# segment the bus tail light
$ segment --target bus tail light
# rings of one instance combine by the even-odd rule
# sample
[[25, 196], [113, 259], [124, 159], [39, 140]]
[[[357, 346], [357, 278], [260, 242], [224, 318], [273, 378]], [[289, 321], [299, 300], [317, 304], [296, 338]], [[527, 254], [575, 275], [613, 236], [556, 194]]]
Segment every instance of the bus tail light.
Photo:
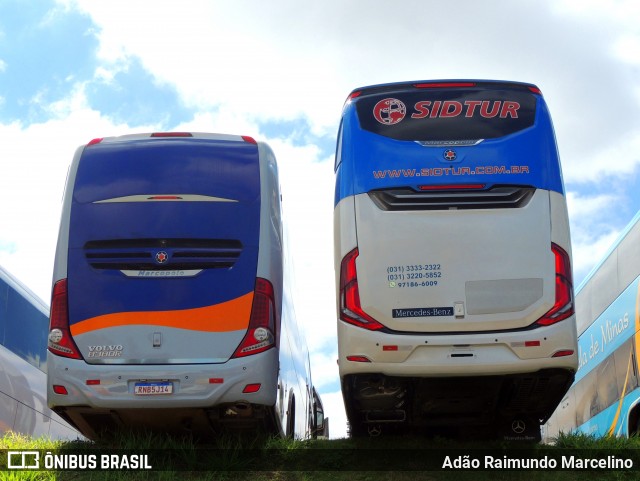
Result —
[[357, 247], [345, 256], [341, 263], [340, 284], [340, 319], [350, 324], [369, 330], [379, 330], [384, 328], [385, 326], [374, 319], [361, 309], [356, 267], [356, 258], [360, 255]]
[[68, 395], [68, 391], [65, 386], [61, 385], [53, 385], [53, 387], [52, 388], [54, 393], [60, 395]]
[[80, 352], [71, 335], [69, 326], [68, 307], [67, 279], [61, 279], [54, 285], [52, 297], [50, 316], [50, 329], [48, 339], [48, 350], [54, 354], [73, 359], [82, 359]]
[[254, 393], [258, 392], [261, 388], [261, 384], [259, 383], [255, 383], [253, 384], [247, 384], [244, 388], [242, 392], [246, 394], [249, 393]]
[[150, 137], [155, 138], [170, 138], [189, 137], [193, 137], [193, 134], [189, 132], [155, 132], [150, 135]]
[[535, 323], [539, 326], [547, 326], [566, 319], [574, 314], [574, 303], [571, 267], [568, 253], [558, 245], [552, 243], [552, 249], [555, 259], [555, 302], [553, 307], [542, 317]]
[[348, 361], [355, 362], [371, 363], [371, 361], [368, 357], [360, 355], [353, 355], [351, 356], [347, 356], [346, 358]]
[[263, 352], [275, 346], [275, 320], [276, 312], [273, 286], [268, 280], [261, 278], [256, 278], [253, 302], [248, 330], [244, 338], [234, 353], [232, 358], [236, 358], [243, 357]]
[[573, 355], [575, 351], [571, 349], [566, 349], [564, 350], [560, 350], [554, 353], [554, 354], [551, 356], [555, 358], [560, 357], [572, 356]]
[[420, 83], [414, 84], [414, 87], [419, 88], [452, 88], [471, 87], [475, 87], [477, 84], [474, 82], [430, 82], [426, 83]]
[[431, 191], [454, 190], [479, 190], [484, 189], [486, 184], [480, 183], [476, 183], [474, 184], [455, 184], [433, 185], [422, 185], [418, 186], [419, 190], [424, 191]]

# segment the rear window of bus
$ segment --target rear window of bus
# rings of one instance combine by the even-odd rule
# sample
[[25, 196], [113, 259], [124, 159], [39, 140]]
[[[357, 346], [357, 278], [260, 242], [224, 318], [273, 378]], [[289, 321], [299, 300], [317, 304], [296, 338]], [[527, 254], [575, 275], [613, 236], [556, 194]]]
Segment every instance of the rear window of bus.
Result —
[[526, 90], [492, 88], [488, 89], [469, 88], [465, 89], [423, 89], [391, 91], [363, 95], [356, 99], [356, 109], [361, 129], [396, 140], [409, 141], [476, 140], [497, 138], [512, 134], [532, 126], [535, 120], [536, 96]]

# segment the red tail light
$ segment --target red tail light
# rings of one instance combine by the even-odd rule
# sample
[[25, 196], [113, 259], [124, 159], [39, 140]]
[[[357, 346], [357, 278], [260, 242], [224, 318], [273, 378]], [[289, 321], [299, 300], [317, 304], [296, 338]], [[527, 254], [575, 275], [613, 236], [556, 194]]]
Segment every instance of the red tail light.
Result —
[[362, 91], [352, 91], [346, 99], [344, 103], [345, 106], [354, 99], [359, 97], [362, 93]]
[[552, 251], [555, 257], [555, 302], [553, 307], [542, 317], [535, 323], [544, 326], [553, 324], [574, 315], [574, 305], [571, 266], [568, 253], [556, 244], [552, 244]]
[[570, 350], [566, 349], [568, 350], [560, 350], [556, 352], [551, 356], [555, 358], [558, 357], [562, 357], [571, 356], [573, 355], [575, 351], [574, 350]]
[[193, 134], [189, 132], [155, 132], [150, 135], [150, 137], [157, 138], [163, 137], [164, 138], [186, 137], [193, 137]]
[[248, 136], [242, 136], [242, 138], [245, 142], [258, 145], [257, 144], [257, 141], [252, 137]]
[[261, 387], [261, 385], [260, 383], [256, 383], [254, 384], [250, 384], [246, 385], [242, 392], [245, 393], [255, 393], [259, 391]]
[[53, 385], [53, 390], [55, 394], [62, 395], [68, 395], [68, 392], [65, 386], [59, 385]]
[[370, 330], [376, 330], [383, 329], [385, 326], [374, 319], [361, 309], [358, 285], [356, 266], [356, 259], [360, 253], [357, 248], [346, 255], [342, 261], [341, 265], [340, 284], [340, 319], [356, 326]]
[[419, 88], [450, 88], [471, 87], [475, 87], [477, 83], [473, 82], [434, 82], [430, 83], [422, 83], [414, 84], [414, 87]]
[[80, 352], [71, 335], [69, 327], [67, 284], [67, 279], [62, 279], [55, 283], [53, 290], [50, 315], [50, 329], [48, 339], [48, 350], [57, 355], [74, 359], [82, 359]]
[[485, 188], [485, 184], [477, 183], [479, 184], [456, 184], [434, 185], [421, 185], [418, 187], [421, 191], [444, 190], [477, 190]]
[[355, 356], [347, 356], [347, 360], [353, 362], [359, 362], [370, 363], [371, 361], [370, 359], [365, 356], [359, 356], [353, 355]]
[[184, 198], [179, 196], [173, 195], [159, 195], [157, 196], [152, 196], [147, 198], [147, 200], [181, 200]]
[[263, 352], [275, 346], [275, 319], [276, 315], [275, 306], [274, 292], [272, 284], [264, 278], [256, 278], [253, 301], [249, 325], [246, 335], [234, 353], [232, 358], [243, 357]]

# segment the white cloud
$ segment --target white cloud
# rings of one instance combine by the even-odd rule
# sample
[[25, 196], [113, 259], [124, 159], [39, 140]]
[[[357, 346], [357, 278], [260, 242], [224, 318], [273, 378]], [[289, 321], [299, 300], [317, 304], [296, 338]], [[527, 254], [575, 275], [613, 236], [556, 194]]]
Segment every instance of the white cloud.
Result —
[[577, 288], [582, 280], [602, 258], [620, 234], [621, 228], [617, 227], [611, 218], [611, 212], [625, 200], [615, 193], [588, 196], [578, 194], [574, 192], [567, 192], [567, 200], [571, 226], [573, 269]]
[[[573, 267], [574, 273], [578, 273], [580, 279], [584, 279], [599, 262], [603, 260], [604, 255], [609, 251], [613, 244], [618, 238], [620, 234], [620, 230], [613, 230], [608, 232], [602, 233], [594, 239], [577, 239], [572, 240], [572, 250], [574, 265]], [[582, 281], [575, 283], [574, 288], [578, 288]]]
[[341, 391], [335, 391], [333, 392], [322, 392], [320, 393], [325, 413], [325, 417], [329, 417], [329, 434], [331, 439], [347, 438], [347, 420]]
[[615, 52], [620, 59], [631, 64], [640, 65], [640, 35], [627, 33], [627, 34], [621, 36], [615, 43]]
[[[555, 120], [566, 173], [583, 182], [612, 172], [606, 161], [613, 148], [628, 153], [640, 135], [636, 67], [639, 38], [638, 7], [633, 1], [597, 2], [554, 1], [540, 2], [462, 1], [445, 5], [436, 1], [408, 0], [401, 6], [381, 0], [372, 0], [364, 10], [357, 4], [330, 0], [301, 8], [292, 0], [216, 2], [192, 1], [180, 8], [168, 0], [94, 2], [86, 0], [66, 1], [88, 13], [97, 25], [101, 59], [108, 65], [117, 65], [135, 56], [158, 81], [174, 85], [186, 104], [205, 113], [218, 108], [257, 120], [305, 118], [315, 134], [335, 132], [342, 103], [351, 89], [373, 83], [426, 78], [500, 78], [535, 82], [543, 89]], [[631, 171], [640, 161], [636, 156], [617, 156], [619, 170]]]
[[[44, 107], [51, 117], [48, 121], [25, 126], [18, 122], [0, 125], [0, 156], [6, 169], [4, 175], [0, 176], [0, 205], [6, 206], [0, 210], [0, 225], [4, 226], [0, 234], [0, 245], [9, 245], [13, 248], [0, 250], [0, 263], [45, 301], [49, 301], [53, 263], [63, 191], [67, 171], [76, 147], [94, 138], [128, 132], [133, 127], [126, 125], [116, 125], [96, 111], [87, 106], [82, 88], [79, 84], [71, 96]], [[137, 127], [149, 131], [151, 127]]]
[[616, 203], [620, 202], [620, 197], [613, 193], [590, 196], [582, 195], [572, 191], [568, 191], [566, 195], [569, 214], [572, 219], [582, 219], [585, 224], [587, 219], [591, 219], [595, 217], [601, 219]]
[[[313, 384], [320, 390], [327, 390], [339, 387], [339, 379], [337, 359], [337, 344], [334, 348], [323, 352], [318, 349], [311, 353], [312, 377]], [[330, 322], [332, 326], [336, 324], [331, 318]], [[334, 345], [336, 342], [334, 335]]]

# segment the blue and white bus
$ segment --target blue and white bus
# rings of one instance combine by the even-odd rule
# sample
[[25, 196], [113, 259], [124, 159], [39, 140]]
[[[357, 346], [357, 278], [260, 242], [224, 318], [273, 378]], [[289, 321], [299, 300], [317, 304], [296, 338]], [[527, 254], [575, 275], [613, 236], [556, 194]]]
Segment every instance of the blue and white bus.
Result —
[[91, 439], [101, 430], [140, 425], [154, 429], [188, 432], [215, 430], [220, 427], [247, 428], [263, 427], [288, 436], [305, 437], [316, 431], [309, 358], [305, 340], [295, 318], [289, 283], [289, 264], [283, 232], [277, 163], [271, 148], [248, 137], [213, 134], [171, 132], [131, 135], [93, 140], [76, 151], [68, 176], [55, 261], [48, 352], [48, 404]]
[[338, 135], [335, 166], [336, 180], [334, 218], [339, 356], [339, 373], [351, 433], [378, 433], [383, 425], [427, 428], [480, 426], [483, 432], [521, 439], [540, 439], [540, 424], [547, 420], [572, 383], [578, 363], [572, 280], [569, 224], [558, 153], [550, 115], [540, 90], [535, 85], [515, 82], [462, 80], [407, 82], [365, 87], [354, 90], [345, 103]]
[[75, 439], [80, 435], [58, 416], [48, 408], [46, 400], [46, 353], [48, 326], [48, 306], [31, 291], [0, 266], [0, 435], [11, 432], [37, 437], [64, 438]]
[[551, 441], [561, 432], [568, 433], [577, 432], [598, 436], [630, 436], [640, 434], [640, 398], [638, 353], [640, 349], [640, 256], [637, 251], [640, 240], [640, 212], [631, 222], [603, 260], [587, 277], [576, 291], [576, 312], [579, 336], [579, 368], [573, 385], [545, 426], [544, 438]]

